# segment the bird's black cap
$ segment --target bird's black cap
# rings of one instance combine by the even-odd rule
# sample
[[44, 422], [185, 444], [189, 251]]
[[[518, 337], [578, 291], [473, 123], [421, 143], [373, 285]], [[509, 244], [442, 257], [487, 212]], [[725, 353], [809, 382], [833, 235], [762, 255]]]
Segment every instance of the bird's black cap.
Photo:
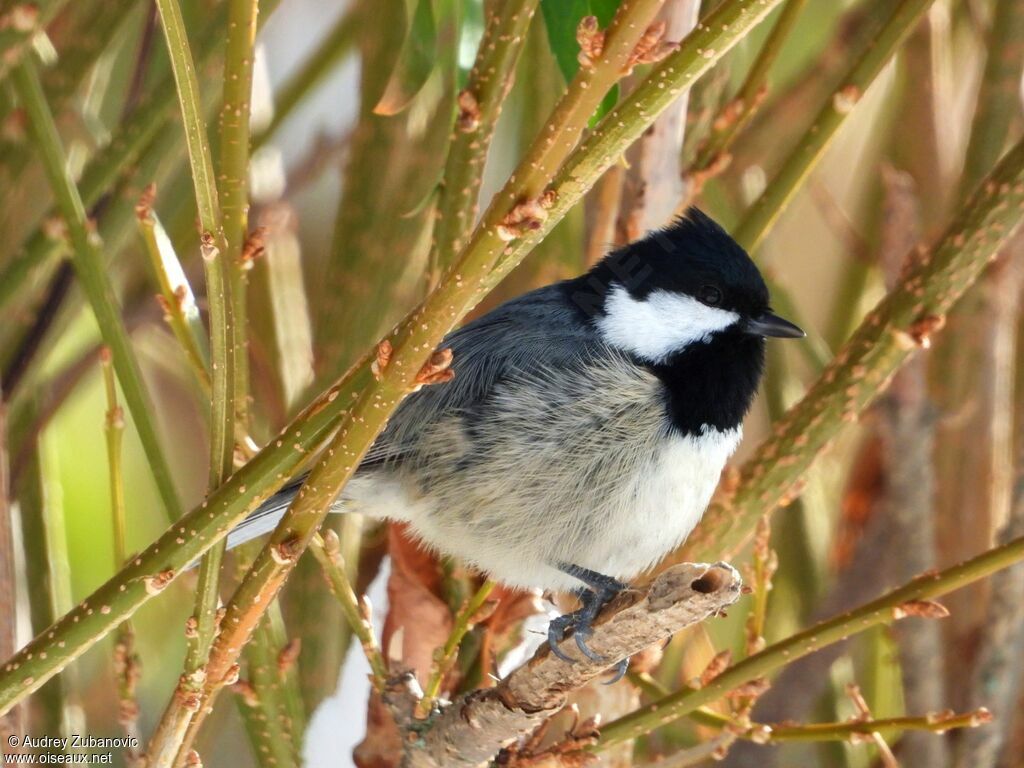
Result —
[[721, 306], [747, 316], [759, 313], [767, 309], [769, 302], [768, 290], [759, 270], [747, 253], [723, 228], [697, 208], [691, 206], [685, 214], [669, 226], [609, 254], [596, 269], [605, 273], [610, 280], [623, 284], [635, 298], [642, 299], [657, 289], [697, 296], [709, 285], [722, 293]]

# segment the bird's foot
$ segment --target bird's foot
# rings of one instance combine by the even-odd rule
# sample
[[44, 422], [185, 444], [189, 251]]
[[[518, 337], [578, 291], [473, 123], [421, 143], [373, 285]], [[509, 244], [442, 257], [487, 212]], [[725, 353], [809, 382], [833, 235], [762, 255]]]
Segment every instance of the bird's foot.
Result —
[[578, 648], [583, 655], [590, 660], [596, 662], [607, 661], [606, 657], [596, 653], [589, 648], [586, 642], [593, 634], [593, 630], [589, 622], [583, 624], [579, 620], [574, 628], [573, 637]]
[[575, 659], [569, 656], [559, 649], [559, 644], [564, 640], [568, 630], [574, 630], [579, 611], [575, 611], [552, 619], [549, 624], [547, 638], [552, 653], [558, 658], [570, 663], [575, 663]]
[[[562, 642], [570, 631], [580, 652], [588, 659], [595, 662], [607, 661], [606, 657], [595, 652], [588, 646], [587, 641], [593, 634], [593, 622], [605, 605], [628, 586], [615, 579], [577, 566], [566, 565], [560, 567], [563, 571], [583, 581], [589, 588], [576, 592], [582, 606], [576, 611], [553, 619], [549, 624], [548, 637], [549, 645], [553, 654], [560, 659], [570, 662], [575, 661], [559, 649], [558, 645]], [[615, 667], [615, 674], [607, 684], [617, 682], [625, 673], [629, 662], [628, 658], [620, 661]]]
[[574, 664], [576, 660], [562, 651], [558, 646], [567, 636], [571, 634], [580, 652], [588, 659], [598, 662], [606, 660], [603, 656], [594, 652], [587, 646], [586, 641], [593, 633], [591, 623], [596, 613], [588, 610], [591, 592], [585, 591], [580, 595], [585, 604], [581, 609], [555, 618], [550, 621], [548, 631], [548, 641], [552, 652], [556, 657]]

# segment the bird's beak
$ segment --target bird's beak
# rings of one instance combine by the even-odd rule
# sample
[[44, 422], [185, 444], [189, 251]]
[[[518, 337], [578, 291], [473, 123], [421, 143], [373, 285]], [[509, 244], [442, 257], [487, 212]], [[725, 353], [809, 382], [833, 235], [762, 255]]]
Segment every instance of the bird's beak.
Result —
[[802, 338], [807, 335], [801, 328], [769, 311], [765, 311], [758, 316], [747, 319], [744, 329], [747, 333], [766, 337], [789, 338]]

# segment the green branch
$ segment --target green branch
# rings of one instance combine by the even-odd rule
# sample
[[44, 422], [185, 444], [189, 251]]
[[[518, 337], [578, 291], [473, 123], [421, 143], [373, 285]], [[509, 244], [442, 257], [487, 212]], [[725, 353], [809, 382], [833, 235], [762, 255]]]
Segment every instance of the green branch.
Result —
[[238, 683], [240, 709], [259, 765], [276, 768], [286, 768], [300, 765], [302, 721], [297, 721], [289, 707], [286, 687], [295, 687], [293, 654], [299, 645], [287, 645], [284, 626], [279, 611], [269, 611], [245, 650], [246, 678]]
[[323, 570], [332, 591], [338, 601], [347, 622], [353, 634], [359, 639], [371, 670], [371, 682], [376, 690], [382, 691], [388, 677], [387, 665], [373, 634], [373, 629], [366, 611], [359, 601], [345, 570], [340, 554], [340, 543], [336, 534], [327, 530], [327, 536], [321, 537], [318, 533], [311, 545], [311, 551]]
[[[495, 263], [510, 241], [531, 244], [509, 259], [518, 263], [541, 238], [530, 235], [551, 229], [544, 224], [552, 218], [550, 210], [555, 202], [551, 195], [543, 196], [552, 178], [570, 155], [605, 96], [630, 67], [630, 59], [640, 39], [661, 7], [662, 0], [640, 0], [622, 4], [605, 33], [599, 56], [587, 66], [581, 66], [545, 124], [500, 192], [495, 195], [468, 244], [460, 251], [459, 260], [464, 263], [468, 254], [484, 254]], [[645, 128], [657, 116], [638, 117]], [[569, 211], [567, 206], [557, 219]], [[608, 158], [609, 166], [617, 156]]]
[[974, 728], [991, 722], [992, 716], [985, 708], [961, 714], [939, 713], [924, 716], [883, 718], [830, 723], [819, 723], [800, 725], [771, 725], [767, 743], [803, 741], [846, 741], [854, 743], [874, 733], [880, 733], [887, 739], [909, 730], [924, 731], [941, 734], [953, 729]]
[[[173, 77], [169, 76], [160, 81], [138, 106], [115, 134], [109, 143], [95, 154], [86, 165], [79, 180], [80, 195], [87, 209], [97, 204], [102, 196], [114, 187], [119, 177], [131, 167], [165, 127], [176, 101], [176, 92]], [[44, 227], [39, 227], [0, 274], [0, 307], [18, 291], [35, 269], [52, 261], [60, 249], [61, 241], [50, 237]], [[224, 24], [223, 12], [215, 12], [200, 47], [203, 63], [211, 59], [220, 39], [216, 33]]]
[[[123, 477], [122, 446], [124, 427], [123, 412], [117, 400], [116, 381], [109, 350], [104, 347], [101, 351], [101, 360], [107, 407], [104, 429], [106, 438], [111, 507], [113, 522], [114, 564], [119, 569], [127, 561], [125, 499]], [[125, 621], [117, 629], [114, 640], [113, 666], [117, 681], [119, 719], [129, 737], [138, 737], [138, 707], [136, 691], [141, 668], [139, 656], [135, 651], [135, 635], [130, 621]]]
[[[481, 250], [501, 255], [484, 284], [487, 290], [497, 285], [554, 226], [643, 133], [649, 125], [701, 76], [708, 71], [774, 9], [783, 0], [735, 0], [719, 4], [684, 40], [677, 51], [669, 56], [622, 102], [602, 119], [591, 135], [565, 160], [550, 186], [544, 212], [530, 223], [532, 227], [512, 243], [507, 243], [486, 215], [467, 251]], [[530, 189], [524, 184], [519, 194]], [[512, 176], [518, 181], [520, 177], [518, 172]]]
[[724, 696], [734, 689], [753, 679], [765, 676], [813, 652], [874, 626], [886, 624], [905, 616], [927, 614], [934, 605], [920, 602], [944, 595], [995, 573], [1024, 559], [1024, 536], [1005, 545], [988, 551], [952, 568], [918, 577], [907, 584], [849, 612], [815, 625], [748, 657], [727, 669], [700, 689], [687, 689], [655, 701], [630, 714], [608, 723], [601, 728], [601, 741], [592, 748], [597, 751], [648, 733]]
[[112, 361], [109, 349], [103, 348], [100, 355], [102, 365], [104, 385], [108, 408], [105, 421], [105, 431], [109, 472], [110, 499], [113, 523], [114, 553], [115, 564], [119, 568], [127, 560], [125, 502], [121, 453], [124, 428], [123, 412], [117, 401], [115, 375], [112, 368]]
[[[538, 231], [512, 244], [493, 239], [494, 231], [460, 254], [457, 279], [445, 279], [424, 303], [413, 310], [395, 333], [394, 355], [377, 382], [369, 368], [378, 355], [367, 354], [335, 385], [319, 397], [259, 453], [181, 521], [181, 525], [166, 532], [126, 568], [18, 653], [0, 670], [0, 710], [4, 710], [39, 687], [169, 583], [185, 567], [209, 549], [280, 485], [343, 419], [349, 443], [333, 451], [348, 462], [327, 491], [336, 491], [415, 378], [425, 356], [490, 287], [496, 271], [508, 270], [529, 251], [529, 247], [565, 213], [677, 95], [688, 88], [774, 7], [772, 0], [727, 0], [682, 44], [623, 105], [608, 115], [589, 140], [576, 150], [554, 183], [554, 204]], [[265, 551], [257, 562], [258, 573], [267, 570]], [[282, 530], [293, 531], [291, 518]], [[93, 604], [109, 610], [91, 611]], [[493, 267], [504, 256], [500, 270]]]
[[759, 52], [735, 98], [723, 108], [712, 124], [709, 134], [687, 174], [690, 181], [688, 195], [696, 196], [708, 178], [724, 170], [730, 159], [729, 151], [737, 135], [748, 125], [760, 106], [766, 94], [769, 73], [806, 4], [807, 0], [788, 0], [783, 7], [779, 17]]
[[[209, 489], [218, 488], [233, 470], [235, 419], [235, 336], [234, 306], [224, 263], [229, 254], [196, 70], [178, 0], [156, 0], [176, 85], [193, 181], [201, 236], [201, 251], [205, 274], [209, 312], [211, 363], [211, 446], [209, 468]], [[177, 753], [194, 712], [191, 704], [201, 690], [206, 658], [214, 638], [219, 576], [225, 546], [219, 542], [200, 562], [194, 614], [195, 628], [188, 635], [184, 672], [152, 739], [149, 758], [157, 765], [171, 764], [168, 757]], [[224, 148], [226, 162], [231, 169], [232, 195], [236, 224], [244, 214], [245, 184], [236, 178], [239, 152], [244, 174], [247, 164], [248, 128], [242, 149], [234, 142]], [[229, 61], [241, 67], [238, 38], [245, 39], [256, 30], [233, 28], [239, 21], [239, 2], [229, 4], [228, 23]], [[245, 76], [237, 71], [230, 73], [225, 69], [225, 96], [239, 97], [229, 76]], [[240, 141], [234, 118], [228, 124], [228, 135], [235, 142]], [[233, 101], [224, 108], [241, 108], [241, 104]], [[248, 109], [242, 119], [248, 124]], [[241, 98], [248, 105], [248, 94]]]
[[[106, 0], [101, 3], [72, 3], [61, 15], [59, 23], [46, 33], [58, 51], [57, 60], [40, 70], [39, 74], [51, 111], [56, 115], [63, 114], [71, 98], [78, 92], [83, 81], [93, 73], [95, 64], [112, 39], [118, 39], [125, 34], [133, 35], [140, 15], [132, 12], [139, 0]], [[14, 189], [26, 182], [25, 170], [30, 167], [31, 153], [23, 151], [24, 139], [17, 135], [9, 135], [0, 140], [0, 172], [9, 188]], [[6, 120], [15, 102], [5, 94], [0, 99], [0, 122]]]
[[[158, 83], [114, 134], [110, 142], [91, 158], [82, 173], [79, 182], [80, 194], [87, 209], [93, 206], [114, 187], [118, 179], [155, 143], [163, 143], [157, 137], [167, 132], [169, 118], [177, 102], [175, 80], [169, 75]], [[36, 269], [51, 262], [59, 253], [61, 242], [48, 236], [44, 227], [39, 227], [17, 253], [5, 266], [0, 276], [0, 308], [19, 290]], [[217, 4], [204, 28], [197, 47], [197, 67], [205, 68], [221, 48], [227, 11], [222, 4]], [[264, 0], [263, 22], [273, 11], [281, 0]], [[176, 135], [178, 128], [171, 126]]]
[[843, 79], [841, 85], [823, 107], [797, 147], [793, 150], [767, 188], [751, 207], [734, 234], [735, 238], [746, 250], [752, 252], [757, 249], [781, 213], [821, 158], [842, 125], [925, 11], [932, 5], [933, 0], [901, 0], [881, 30], [867, 45], [863, 53]]
[[463, 239], [472, 229], [477, 210], [479, 193], [485, 162], [493, 133], [534, 13], [539, 0], [510, 0], [487, 7], [492, 8], [467, 85], [459, 95], [459, 110], [444, 172], [444, 180], [437, 205], [438, 209], [428, 275], [430, 286], [436, 285], [463, 245]]
[[68, 229], [73, 251], [73, 265], [79, 282], [92, 308], [104, 342], [110, 348], [118, 378], [165, 508], [172, 521], [181, 516], [181, 509], [168, 463], [161, 449], [153, 417], [155, 411], [147, 395], [139, 366], [120, 315], [120, 309], [98, 244], [91, 230], [79, 192], [67, 171], [66, 160], [54, 120], [46, 102], [36, 71], [29, 61], [17, 66], [12, 73], [13, 83], [28, 118], [29, 128], [44, 165], [45, 171]]
[[141, 236], [160, 292], [158, 296], [166, 320], [183, 351], [200, 389], [207, 397], [211, 394], [211, 384], [205, 335], [195, 297], [179, 259], [167, 234], [152, 208], [156, 188], [150, 187], [136, 207], [136, 216]]
[[228, 7], [228, 28], [225, 55], [224, 86], [220, 120], [220, 155], [219, 178], [226, 251], [223, 259], [229, 282], [230, 320], [229, 334], [232, 351], [229, 357], [233, 376], [233, 428], [248, 430], [249, 375], [247, 329], [247, 273], [253, 262], [242, 255], [248, 235], [248, 188], [251, 98], [259, 0], [230, 0]]
[[[82, 603], [40, 634], [0, 669], [0, 712], [38, 688], [170, 583], [173, 578], [206, 552], [263, 500], [276, 491], [315, 447], [330, 433], [344, 404], [338, 387], [333, 387], [319, 397], [257, 455], [203, 502]], [[92, 606], [99, 606], [106, 610], [94, 610]]]
[[[34, 425], [41, 416], [42, 396], [34, 395], [23, 405], [21, 414], [10, 422], [10, 445], [21, 445], [25, 457], [16, 490], [22, 533], [25, 583], [33, 586], [27, 593], [30, 624], [34, 632], [41, 632], [72, 606], [71, 585], [65, 510], [58, 489], [58, 461], [53, 440], [36, 430]], [[33, 726], [43, 733], [64, 733], [71, 727], [70, 713], [75, 703], [74, 691], [79, 690], [77, 670], [72, 669], [42, 688], [32, 700]]]
[[969, 194], [999, 158], [1005, 146], [1011, 125], [1020, 109], [1021, 47], [1024, 40], [1024, 13], [1016, 0], [997, 0], [988, 40], [985, 69], [972, 122], [969, 143], [966, 151], [962, 179], [963, 194]]
[[441, 686], [445, 677], [452, 667], [462, 641], [465, 636], [478, 621], [477, 617], [496, 585], [494, 581], [486, 580], [466, 603], [455, 617], [454, 625], [444, 645], [436, 655], [430, 677], [424, 689], [424, 694], [417, 706], [418, 716], [426, 717], [431, 711], [440, 693]]
[[[751, 722], [722, 714], [706, 707], [696, 707], [684, 715], [697, 724], [719, 730], [727, 730], [740, 738], [763, 744], [800, 741], [814, 742], [840, 740], [855, 742], [858, 737], [880, 732], [887, 737], [906, 730], [920, 730], [940, 733], [957, 728], [974, 728], [991, 721], [991, 714], [984, 708], [961, 714], [941, 712], [920, 716], [871, 719], [854, 719], [843, 722], [800, 724], [771, 724]], [[628, 677], [647, 697], [659, 701], [682, 694], [673, 694], [646, 673], [629, 672]], [[691, 693], [697, 689], [688, 689]]]
[[207, 134], [203, 108], [200, 96], [197, 74], [178, 0], [156, 0], [173, 72], [185, 131], [185, 135], [194, 183], [200, 228], [214, 237], [214, 244], [220, 251], [224, 251], [220, 205], [215, 181], [212, 155]]

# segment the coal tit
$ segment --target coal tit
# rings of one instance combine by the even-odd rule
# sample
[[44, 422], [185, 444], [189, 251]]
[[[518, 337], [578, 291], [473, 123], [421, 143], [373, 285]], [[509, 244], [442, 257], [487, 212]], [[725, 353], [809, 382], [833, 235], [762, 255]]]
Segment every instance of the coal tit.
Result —
[[[454, 379], [416, 391], [401, 404], [335, 505], [335, 511], [355, 511], [375, 517], [407, 522], [424, 544], [471, 565], [508, 586], [575, 592], [582, 608], [552, 621], [548, 635], [553, 649], [571, 628], [584, 655], [592, 619], [629, 579], [650, 568], [682, 543], [704, 513], [726, 462], [741, 440], [742, 425], [763, 373], [766, 337], [801, 338], [802, 330], [771, 312], [766, 284], [751, 258], [722, 228], [698, 210], [692, 209], [675, 224], [612, 252], [583, 276], [537, 289], [500, 306], [449, 335], [441, 345], [453, 352]], [[294, 483], [270, 499], [228, 537], [232, 545], [271, 530], [298, 488]]]

